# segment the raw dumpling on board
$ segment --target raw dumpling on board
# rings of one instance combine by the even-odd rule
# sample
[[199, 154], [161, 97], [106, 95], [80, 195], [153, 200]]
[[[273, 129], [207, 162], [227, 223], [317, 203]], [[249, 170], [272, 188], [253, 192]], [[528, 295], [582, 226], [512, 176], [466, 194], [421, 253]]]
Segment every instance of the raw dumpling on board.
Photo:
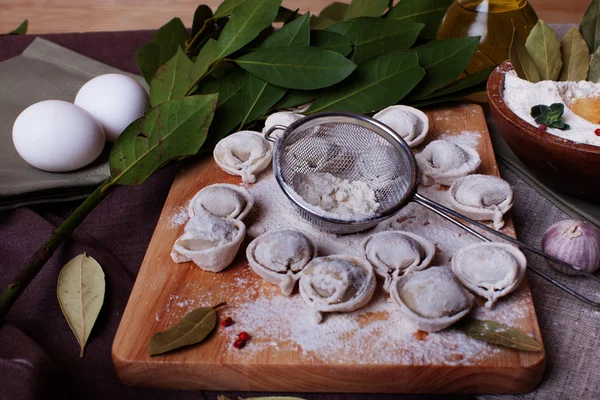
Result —
[[445, 329], [465, 316], [473, 306], [473, 296], [457, 282], [452, 272], [447, 267], [431, 267], [424, 270], [405, 275], [393, 281], [390, 288], [391, 299], [418, 329], [428, 332], [435, 332]]
[[249, 131], [242, 131], [232, 134], [218, 142], [213, 153], [215, 161], [222, 170], [232, 175], [236, 175], [241, 176], [244, 183], [254, 183], [256, 180], [256, 175], [268, 167], [272, 157], [272, 146], [259, 132]]
[[232, 263], [242, 243], [246, 233], [246, 227], [244, 223], [235, 219], [228, 219], [216, 217], [207, 213], [203, 213], [190, 218], [184, 229], [184, 234], [176, 240], [171, 252], [172, 259], [177, 263], [192, 261], [203, 270], [213, 272], [220, 272]]
[[[286, 111], [282, 111], [280, 112], [276, 112], [270, 115], [265, 121], [265, 125], [262, 132], [265, 133], [272, 127], [277, 125], [282, 126], [286, 128], [291, 124], [304, 117], [304, 115]], [[278, 129], [271, 133], [271, 135], [276, 137], [282, 134], [284, 130]]]
[[457, 179], [475, 172], [480, 165], [481, 161], [479, 155], [476, 150], [468, 146], [454, 143], [446, 140], [436, 140], [429, 143], [422, 152], [416, 155], [416, 160], [421, 173], [422, 184], [429, 187], [435, 183], [442, 185], [449, 186]]
[[253, 206], [254, 202], [252, 195], [244, 188], [236, 185], [228, 184], [213, 184], [202, 189], [193, 197], [188, 206], [188, 212], [191, 217], [204, 213], [208, 213], [217, 217], [226, 218], [232, 218], [242, 220], [249, 212]]
[[489, 242], [490, 243], [477, 243], [461, 248], [454, 254], [451, 263], [454, 274], [464, 286], [474, 293], [487, 299], [485, 306], [489, 309], [493, 307], [498, 298], [505, 296], [515, 290], [523, 278], [527, 264], [525, 255], [517, 248], [509, 244]]
[[503, 215], [511, 209], [513, 202], [513, 192], [511, 186], [504, 180], [495, 176], [475, 174], [463, 177], [455, 181], [451, 186], [449, 190], [450, 204], [451, 208], [459, 212], [472, 219], [483, 221], [492, 220], [495, 229], [501, 229], [504, 225]]
[[296, 283], [300, 278], [304, 267], [316, 256], [317, 246], [313, 238], [299, 231], [288, 229], [277, 231], [270, 231], [254, 239], [247, 247], [246, 254], [249, 264], [253, 271], [268, 282], [279, 285], [283, 294], [289, 296], [292, 292]]
[[426, 114], [416, 108], [400, 105], [395, 105], [384, 109], [373, 116], [373, 118], [385, 124], [391, 128], [402, 137], [409, 147], [416, 147], [424, 141], [429, 131], [429, 120]]
[[376, 281], [372, 266], [366, 259], [343, 255], [330, 255], [332, 256], [314, 258], [304, 269], [300, 281], [300, 292], [304, 301], [310, 306], [315, 322], [319, 324], [322, 320], [322, 313], [329, 312], [349, 312], [357, 310], [367, 304], [373, 296], [376, 285]]
[[386, 231], [376, 233], [365, 238], [361, 244], [361, 248], [363, 255], [373, 266], [376, 274], [384, 280], [384, 289], [389, 292], [389, 287], [392, 281], [402, 275], [410, 273], [424, 269], [428, 267], [435, 253], [435, 246], [428, 240], [418, 235], [409, 232], [399, 231]]

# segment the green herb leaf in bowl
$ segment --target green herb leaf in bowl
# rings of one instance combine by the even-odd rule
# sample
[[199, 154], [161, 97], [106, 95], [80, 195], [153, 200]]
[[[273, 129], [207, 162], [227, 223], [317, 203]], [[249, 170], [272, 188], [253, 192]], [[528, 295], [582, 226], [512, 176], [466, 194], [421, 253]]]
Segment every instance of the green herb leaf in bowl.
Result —
[[536, 105], [531, 108], [531, 116], [535, 118], [535, 122], [539, 124], [543, 124], [550, 128], [554, 128], [562, 130], [567, 130], [571, 127], [562, 120], [562, 116], [564, 112], [564, 104], [560, 103], [554, 103], [549, 106], [545, 105]]

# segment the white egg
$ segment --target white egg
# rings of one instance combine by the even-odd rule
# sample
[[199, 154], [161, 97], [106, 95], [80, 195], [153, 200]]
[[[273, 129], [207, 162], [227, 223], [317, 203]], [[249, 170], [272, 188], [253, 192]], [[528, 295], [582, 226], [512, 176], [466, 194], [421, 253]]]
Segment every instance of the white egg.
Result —
[[92, 79], [83, 85], [77, 94], [74, 104], [86, 110], [91, 114], [103, 125], [107, 141], [115, 141], [127, 126], [143, 115], [150, 105], [148, 94], [140, 84], [130, 77], [119, 74], [105, 74]]
[[86, 111], [66, 101], [54, 100], [48, 100], [33, 104], [20, 113], [14, 123], [12, 133], [14, 146], [19, 154], [26, 162], [39, 169], [52, 172], [64, 172], [78, 169], [91, 163], [99, 156], [103, 149], [105, 142], [105, 136], [101, 125]]

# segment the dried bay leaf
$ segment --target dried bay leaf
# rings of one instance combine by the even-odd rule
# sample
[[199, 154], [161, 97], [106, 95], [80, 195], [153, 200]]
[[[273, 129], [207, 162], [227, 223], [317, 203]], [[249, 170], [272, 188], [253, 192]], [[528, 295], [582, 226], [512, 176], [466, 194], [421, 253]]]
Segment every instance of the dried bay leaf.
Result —
[[312, 113], [320, 111], [337, 110], [360, 113], [367, 113], [377, 111], [394, 104], [404, 98], [419, 82], [425, 74], [424, 70], [419, 64], [418, 56], [414, 50], [400, 50], [377, 55], [362, 62], [348, 80], [338, 85], [317, 92], [316, 99], [309, 111]]
[[189, 73], [190, 80], [194, 84], [204, 76], [208, 71], [211, 65], [217, 60], [218, 42], [213, 39], [209, 39], [202, 48], [199, 53]]
[[235, 60], [237, 64], [252, 74], [272, 84], [291, 89], [312, 90], [330, 86], [343, 80], [354, 71], [356, 65], [338, 53], [314, 47], [307, 47], [292, 46], [283, 48], [262, 49], [245, 55]]
[[535, 352], [543, 350], [543, 346], [534, 339], [517, 329], [508, 326], [504, 324], [493, 321], [481, 320], [466, 317], [461, 320], [452, 327], [467, 335], [476, 339], [503, 346], [523, 351], [530, 351]]
[[311, 16], [310, 19], [310, 28], [313, 30], [319, 30], [326, 29], [330, 26], [333, 25], [336, 21], [326, 17], [316, 16]]
[[349, 6], [344, 13], [344, 19], [347, 20], [360, 17], [380, 17], [387, 8], [390, 0], [352, 0]]
[[136, 185], [142, 183], [155, 172], [172, 160], [196, 154], [206, 139], [208, 129], [212, 121], [217, 101], [217, 95], [196, 95], [167, 101], [147, 111], [144, 116], [130, 124], [114, 143], [110, 153], [109, 162], [112, 184], [125, 185]]
[[423, 24], [410, 21], [398, 21], [390, 19], [385, 19], [373, 17], [363, 17], [347, 21], [339, 22], [329, 27], [326, 31], [337, 33], [342, 35], [349, 39], [355, 46], [354, 51], [350, 59], [357, 63], [359, 63], [375, 55], [390, 51], [408, 49], [414, 44], [423, 28]]
[[150, 100], [151, 106], [154, 107], [169, 100], [183, 97], [192, 83], [190, 76], [190, 72], [193, 66], [192, 62], [180, 47], [176, 54], [166, 63], [158, 69], [151, 81]]
[[255, 120], [268, 111], [285, 95], [286, 89], [271, 84], [253, 75], [248, 73], [245, 80], [242, 108], [243, 114], [239, 129], [241, 130], [244, 125]]
[[560, 42], [562, 56], [563, 66], [559, 76], [559, 81], [578, 81], [587, 79], [589, 67], [589, 51], [585, 41], [577, 29], [573, 26], [567, 33]]
[[277, 109], [291, 108], [299, 106], [307, 103], [315, 99], [317, 95], [316, 91], [289, 90], [286, 94], [276, 106]]
[[191, 36], [192, 38], [198, 34], [204, 25], [208, 20], [212, 19], [213, 15], [212, 11], [209, 6], [202, 4], [196, 8], [193, 19], [192, 23]]
[[550, 80], [554, 81], [558, 79], [562, 66], [560, 44], [554, 31], [546, 24], [539, 19], [527, 38], [525, 43], [525, 47], [532, 60], [535, 65], [541, 80]]
[[597, 50], [592, 56], [590, 60], [589, 69], [587, 80], [596, 83], [600, 82], [600, 50]]
[[[27, 33], [28, 27], [28, 20], [26, 19], [24, 19], [20, 25], [16, 28], [7, 34], [10, 35], [24, 35]], [[2, 35], [0, 35], [0, 36], [4, 36]]]
[[533, 83], [540, 82], [540, 75], [526, 48], [524, 42], [519, 34], [513, 24], [513, 35], [509, 52], [509, 59], [514, 69], [519, 77]]
[[453, 0], [402, 0], [394, 7], [389, 11], [388, 18], [399, 20], [407, 20], [420, 23], [424, 23], [425, 26], [421, 34], [422, 39], [432, 40], [436, 38], [437, 31], [448, 8], [453, 2]]
[[308, 46], [310, 41], [310, 15], [307, 13], [293, 21], [286, 24], [267, 38], [259, 47], [261, 49], [290, 46]]
[[151, 339], [148, 348], [148, 356], [160, 354], [186, 346], [198, 343], [205, 339], [215, 328], [217, 320], [217, 314], [214, 307], [212, 308], [201, 307], [192, 311], [183, 317], [181, 321], [176, 325], [164, 331], [154, 334]]
[[160, 49], [160, 54], [158, 66], [161, 66], [174, 56], [179, 47], [184, 47], [186, 41], [189, 37], [188, 32], [180, 18], [173, 18], [168, 22], [157, 30], [152, 39], [151, 42], [157, 44]]
[[592, 0], [582, 17], [579, 28], [581, 34], [587, 44], [590, 54], [595, 53], [600, 45], [600, 0]]
[[96, 260], [84, 253], [77, 256], [68, 262], [60, 271], [57, 286], [57, 295], [60, 306], [63, 313], [81, 348], [80, 357], [84, 356], [84, 349], [90, 334], [104, 301], [105, 289], [105, 275], [100, 265]]
[[274, 22], [278, 12], [281, 0], [246, 0], [235, 8], [231, 14], [230, 20], [225, 26], [220, 34], [218, 42], [217, 59], [221, 59], [242, 48], [258, 36], [262, 30], [268, 27]]
[[321, 48], [327, 50], [335, 51], [343, 56], [346, 56], [352, 52], [352, 42], [343, 35], [325, 30], [314, 30], [310, 32], [310, 43], [312, 46]]

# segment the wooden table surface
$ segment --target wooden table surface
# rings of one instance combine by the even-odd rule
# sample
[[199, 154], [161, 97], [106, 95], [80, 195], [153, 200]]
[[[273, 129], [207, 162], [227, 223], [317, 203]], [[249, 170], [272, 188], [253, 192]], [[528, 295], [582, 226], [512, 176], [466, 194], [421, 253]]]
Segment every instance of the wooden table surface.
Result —
[[[191, 25], [191, 19], [196, 6], [201, 3], [208, 4], [214, 10], [222, 0], [46, 0], [0, 0], [0, 33], [10, 31], [18, 26], [24, 18], [29, 20], [29, 33], [48, 33], [156, 29], [174, 16], [180, 16], [187, 26]], [[578, 23], [590, 0], [530, 0], [540, 18], [549, 23]], [[318, 12], [333, 0], [283, 0], [283, 5], [292, 8], [298, 8], [302, 11]], [[350, 0], [336, 0], [348, 2]]]

